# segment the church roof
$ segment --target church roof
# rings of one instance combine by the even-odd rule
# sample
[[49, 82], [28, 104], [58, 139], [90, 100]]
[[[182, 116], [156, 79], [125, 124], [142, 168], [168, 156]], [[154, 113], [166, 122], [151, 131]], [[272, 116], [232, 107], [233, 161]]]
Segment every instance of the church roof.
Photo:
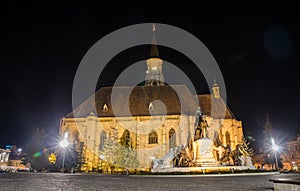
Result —
[[[118, 116], [146, 116], [150, 115], [149, 110], [149, 104], [152, 102], [151, 114], [154, 115], [179, 115], [181, 114], [194, 115], [197, 108], [197, 103], [193, 96], [189, 90], [186, 85], [179, 85], [171, 86], [166, 85], [162, 86], [136, 86], [131, 90], [132, 87], [127, 86], [113, 87], [104, 87], [98, 90], [94, 95], [90, 97], [86, 100], [78, 107], [71, 113], [65, 117], [84, 117], [88, 116], [91, 111], [100, 117], [110, 117], [115, 116], [114, 113]], [[114, 108], [112, 109], [111, 99], [112, 91], [113, 89], [114, 93]], [[131, 92], [129, 98], [130, 99], [126, 98], [127, 92]], [[125, 108], [129, 106], [130, 113], [126, 112]], [[92, 101], [95, 100], [95, 106], [93, 109]], [[108, 109], [104, 110], [103, 108], [106, 103]], [[160, 104], [158, 103], [164, 103], [165, 109]], [[129, 99], [129, 105], [127, 102]], [[159, 102], [154, 100], [159, 100]], [[179, 101], [182, 100], [182, 103]]]
[[[199, 104], [203, 113], [207, 115], [212, 115], [211, 111], [212, 101], [214, 101], [213, 118], [220, 118], [222, 109], [226, 108], [225, 118], [234, 118], [234, 116], [222, 99], [214, 99], [210, 94], [206, 94], [194, 96], [190, 91], [186, 85], [166, 85], [162, 86], [137, 86], [133, 88], [128, 86], [112, 87], [103, 87], [100, 89], [93, 95], [86, 100], [72, 112], [65, 117], [85, 117], [93, 113], [99, 117], [109, 117], [118, 116], [122, 117], [129, 116], [149, 116], [150, 114], [155, 115], [179, 115], [183, 114], [188, 115], [195, 115], [198, 105]], [[111, 100], [112, 90], [114, 91], [114, 108], [112, 108]], [[126, 92], [131, 92], [129, 98], [126, 98]], [[95, 106], [94, 108], [91, 101], [95, 100]], [[126, 107], [127, 109], [129, 104], [129, 112], [126, 112]], [[163, 102], [164, 107], [161, 106]]]
[[[235, 118], [234, 114], [231, 111], [227, 105], [222, 98], [218, 98], [218, 99], [213, 98], [213, 95], [209, 94], [203, 94], [201, 95], [197, 95], [196, 97], [198, 98], [200, 107], [202, 111], [205, 115], [208, 115], [214, 118], [221, 118], [224, 111], [225, 109], [225, 116], [223, 116], [227, 119]], [[212, 108], [212, 104], [214, 105], [213, 109], [210, 108]]]

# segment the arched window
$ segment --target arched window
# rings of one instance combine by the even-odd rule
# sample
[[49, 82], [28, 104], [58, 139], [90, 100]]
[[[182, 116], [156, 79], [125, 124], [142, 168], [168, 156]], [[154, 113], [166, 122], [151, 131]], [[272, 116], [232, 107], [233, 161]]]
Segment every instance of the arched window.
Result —
[[103, 130], [100, 135], [100, 148], [101, 150], [104, 146], [104, 145], [106, 138], [106, 134], [104, 130]]
[[157, 86], [158, 85], [157, 81], [153, 81], [152, 85], [155, 86]]
[[71, 137], [75, 138], [73, 140], [76, 146], [79, 142], [79, 133], [80, 132], [76, 131], [74, 133], [73, 131], [73, 136]]
[[150, 144], [154, 144], [158, 143], [158, 135], [156, 131], [155, 130], [151, 130], [151, 131], [148, 135], [148, 143]]
[[225, 134], [226, 142], [226, 146], [230, 146], [230, 141], [231, 143], [230, 139], [230, 135], [228, 131], [227, 130]]
[[124, 146], [130, 146], [129, 143], [130, 145], [129, 141], [130, 143], [130, 132], [127, 130], [126, 129], [123, 133], [122, 137], [121, 138], [121, 145]]
[[174, 129], [173, 128], [169, 130], [169, 147], [170, 149], [176, 146], [176, 134]]

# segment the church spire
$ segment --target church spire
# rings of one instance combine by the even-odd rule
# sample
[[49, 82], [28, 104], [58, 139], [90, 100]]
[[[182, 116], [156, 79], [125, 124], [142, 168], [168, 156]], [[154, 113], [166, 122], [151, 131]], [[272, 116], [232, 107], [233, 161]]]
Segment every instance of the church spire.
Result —
[[266, 122], [264, 128], [265, 134], [266, 134], [270, 137], [272, 137], [272, 128], [271, 123], [269, 118], [269, 114], [267, 112], [266, 117]]
[[152, 38], [152, 42], [150, 52], [150, 58], [158, 58], [159, 56], [158, 48], [156, 38], [155, 32], [156, 34], [156, 27], [154, 23], [152, 26], [152, 31], [153, 33]]
[[159, 54], [157, 44], [155, 33], [156, 33], [156, 27], [154, 23], [152, 26], [152, 32], [153, 32], [151, 48], [150, 53], [150, 58], [146, 61], [147, 63], [147, 69], [145, 79], [145, 85], [148, 86], [157, 86], [164, 85], [164, 76], [162, 71], [162, 67], [163, 61], [159, 58]]

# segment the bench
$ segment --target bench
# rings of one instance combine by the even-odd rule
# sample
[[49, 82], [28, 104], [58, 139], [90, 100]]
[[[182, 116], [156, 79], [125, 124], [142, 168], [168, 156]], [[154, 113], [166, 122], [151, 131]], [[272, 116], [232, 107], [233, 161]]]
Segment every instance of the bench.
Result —
[[272, 181], [274, 184], [274, 190], [277, 191], [300, 191], [300, 180], [289, 179], [279, 178], [277, 179], [271, 179], [268, 181]]

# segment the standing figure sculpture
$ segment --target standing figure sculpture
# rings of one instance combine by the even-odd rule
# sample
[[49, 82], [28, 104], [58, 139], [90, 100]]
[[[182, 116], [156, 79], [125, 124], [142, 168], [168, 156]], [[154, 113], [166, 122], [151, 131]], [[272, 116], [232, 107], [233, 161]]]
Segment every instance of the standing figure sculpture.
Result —
[[195, 113], [195, 118], [196, 116], [194, 127], [196, 128], [199, 122], [200, 118], [201, 114], [202, 116], [201, 112], [202, 114], [201, 109], [202, 108], [198, 107]]
[[195, 126], [194, 124], [195, 128], [195, 132], [194, 139], [195, 140], [202, 138], [206, 138], [207, 136], [207, 131], [208, 125], [206, 120], [205, 119], [200, 107], [198, 107], [198, 109], [196, 111], [196, 115]]

